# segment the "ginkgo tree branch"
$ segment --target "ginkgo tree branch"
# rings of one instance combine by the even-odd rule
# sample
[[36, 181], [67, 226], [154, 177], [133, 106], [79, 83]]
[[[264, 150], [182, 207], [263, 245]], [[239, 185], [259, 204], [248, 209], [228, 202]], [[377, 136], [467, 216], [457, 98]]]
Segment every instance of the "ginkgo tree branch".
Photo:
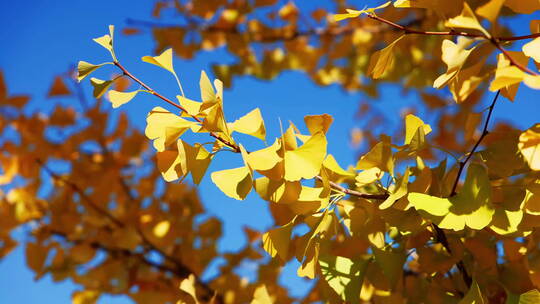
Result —
[[[157, 92], [136, 77], [132, 74], [121, 64], [117, 61], [114, 61], [114, 64], [122, 71], [124, 75], [130, 78], [134, 81], [139, 84], [149, 92], [153, 95], [161, 99], [171, 105], [175, 107], [188, 115], [196, 121], [202, 124], [204, 122], [200, 118], [195, 115], [191, 115], [185, 108], [169, 99], [161, 94]], [[235, 150], [235, 152], [240, 152], [240, 147], [237, 145], [223, 138], [214, 132], [209, 132], [210, 135], [227, 146]]]
[[540, 37], [540, 33], [530, 34], [530, 35], [507, 37], [489, 37], [485, 34], [481, 33], [481, 34], [462, 32], [453, 30], [447, 31], [428, 31], [416, 30], [393, 22], [384, 18], [378, 16], [373, 13], [366, 13], [367, 16], [372, 19], [386, 24], [392, 27], [402, 31], [406, 34], [413, 34], [433, 36], [461, 36], [475, 38], [482, 38], [487, 40], [494, 46], [510, 61], [511, 65], [515, 66], [522, 71], [533, 76], [539, 76], [540, 74], [530, 69], [516, 61], [501, 45], [500, 42], [507, 41], [513, 41], [529, 39]]
[[462, 173], [467, 163], [471, 158], [481, 143], [485, 136], [489, 135], [488, 127], [495, 105], [500, 94], [500, 89], [496, 94], [491, 104], [488, 109], [488, 113], [483, 128], [482, 132], [480, 136], [476, 142], [471, 150], [463, 161], [459, 162], [459, 167], [457, 175], [452, 187], [451, 191], [450, 196], [457, 194], [456, 190]]
[[[199, 123], [204, 123], [199, 117], [189, 114], [185, 108], [159, 93], [130, 73], [122, 64], [115, 60], [114, 64], [128, 77], [139, 84], [149, 92], [153, 95], [157, 97], [178, 109], [183, 112], [187, 114]], [[362, 193], [354, 190], [348, 189], [334, 182], [330, 182], [331, 187], [335, 190], [341, 192], [345, 193], [352, 196], [369, 199], [383, 200], [387, 198], [389, 194], [374, 194]], [[223, 138], [214, 132], [209, 132], [210, 136], [215, 138], [233, 150], [233, 152], [240, 153], [240, 146]], [[315, 176], [316, 179], [322, 180], [322, 176]]]
[[[219, 304], [222, 302], [219, 294], [199, 278], [197, 274], [186, 265], [174, 257], [169, 255], [149, 240], [137, 224], [136, 231], [142, 241], [142, 243], [167, 261], [175, 266], [171, 267], [153, 262], [147, 259], [143, 255], [119, 248], [110, 248], [96, 242], [89, 244], [93, 247], [110, 252], [118, 252], [139, 258], [143, 262], [148, 265], [158, 269], [168, 271], [175, 274], [180, 278], [187, 278], [191, 273], [195, 277], [197, 284], [201, 286], [205, 291], [208, 298], [215, 296]], [[41, 159], [36, 159], [36, 162], [55, 180], [63, 183], [68, 186], [82, 198], [90, 208], [97, 212], [111, 221], [115, 225], [121, 228], [126, 227], [124, 223], [98, 205], [75, 183], [57, 174], [45, 165]], [[122, 188], [130, 200], [136, 200], [128, 186], [123, 179], [120, 178], [120, 183]], [[56, 235], [63, 234], [57, 231]]]

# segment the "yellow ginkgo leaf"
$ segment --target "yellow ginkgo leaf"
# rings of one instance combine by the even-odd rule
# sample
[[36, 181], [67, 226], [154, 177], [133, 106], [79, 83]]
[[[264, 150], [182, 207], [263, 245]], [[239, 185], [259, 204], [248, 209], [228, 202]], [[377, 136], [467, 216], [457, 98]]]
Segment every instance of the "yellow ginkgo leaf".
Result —
[[117, 61], [114, 51], [114, 45], [113, 47], [114, 37], [114, 25], [109, 25], [109, 34], [96, 38], [93, 39], [94, 41], [102, 46], [110, 52], [112, 57], [115, 62]]
[[158, 238], [162, 238], [169, 232], [170, 228], [170, 222], [166, 220], [165, 220], [158, 222], [153, 228], [153, 234]]
[[452, 41], [447, 39], [443, 40], [442, 47], [442, 58], [443, 62], [447, 65], [447, 71], [436, 79], [434, 82], [433, 87], [437, 89], [440, 89], [449, 83], [459, 72], [472, 51], [474, 47], [470, 49], [465, 49], [472, 44], [473, 40], [468, 38], [460, 37], [456, 44]]
[[231, 132], [237, 132], [250, 135], [265, 141], [266, 136], [266, 132], [264, 122], [259, 108], [256, 108], [247, 114], [232, 123], [228, 124]]
[[491, 0], [476, 9], [476, 14], [485, 18], [491, 22], [493, 23], [497, 18], [501, 9], [502, 5], [504, 4], [505, 0]]
[[266, 285], [259, 285], [261, 286], [257, 287], [254, 293], [253, 298], [250, 304], [272, 304], [274, 303], [267, 290], [265, 286]]
[[538, 37], [522, 46], [523, 53], [527, 56], [530, 57], [537, 62], [540, 63], [540, 37]]
[[540, 9], [540, 2], [537, 0], [505, 0], [505, 1], [504, 5], [508, 7], [515, 12], [519, 14], [531, 14], [536, 11]]
[[[184, 175], [190, 172], [194, 183], [199, 184], [203, 177], [212, 159], [213, 155], [206, 150], [201, 144], [196, 144], [192, 146], [182, 140], [178, 140], [177, 145], [179, 157], [179, 163], [181, 167], [176, 166], [177, 170], [181, 169]], [[185, 170], [184, 167], [184, 161], [185, 163]]]
[[180, 299], [178, 304], [185, 304], [192, 303], [197, 304], [199, 303], [196, 295], [196, 279], [194, 275], [190, 274], [187, 278], [181, 281], [179, 288], [182, 291], [188, 294], [190, 298], [190, 302], [187, 302], [182, 299]]
[[96, 303], [100, 295], [100, 292], [96, 290], [84, 290], [82, 291], [75, 291], [72, 295], [72, 304], [92, 304]]
[[206, 71], [201, 71], [200, 82], [199, 82], [201, 94], [201, 98], [203, 102], [215, 100], [216, 96], [215, 91], [210, 80], [205, 72]]
[[492, 221], [489, 228], [498, 234], [502, 235], [506, 235], [518, 232], [518, 226], [521, 222], [523, 218], [523, 211], [521, 210], [512, 211], [508, 210], [505, 210], [501, 208], [497, 208], [494, 213]]
[[331, 125], [333, 121], [333, 117], [331, 115], [327, 114], [324, 114], [320, 115], [308, 115], [304, 117], [304, 121], [311, 135], [321, 131], [326, 134]]
[[212, 132], [219, 132], [224, 134], [228, 138], [230, 138], [230, 134], [225, 118], [223, 110], [221, 104], [216, 104], [210, 108], [203, 122], [203, 126], [204, 130]]
[[263, 246], [264, 250], [274, 258], [277, 254], [285, 263], [289, 258], [289, 246], [291, 241], [291, 237], [292, 229], [294, 225], [294, 220], [283, 226], [273, 229], [267, 232], [262, 236]]
[[359, 172], [355, 178], [357, 187], [362, 187], [369, 184], [381, 179], [384, 175], [383, 171], [377, 167], [373, 167]]
[[228, 196], [235, 199], [239, 200], [243, 200], [248, 195], [252, 188], [253, 183], [251, 171], [248, 167], [244, 166], [242, 167], [212, 172], [211, 177], [214, 184], [224, 193]]
[[102, 96], [109, 88], [113, 83], [112, 79], [107, 81], [96, 78], [92, 78], [91, 77], [90, 82], [93, 87], [93, 96], [96, 98], [101, 98]]
[[540, 124], [536, 124], [521, 134], [519, 138], [518, 148], [531, 169], [536, 171], [540, 171]]
[[145, 130], [145, 134], [150, 140], [154, 140], [154, 146], [157, 151], [164, 151], [166, 147], [176, 142], [177, 138], [181, 135], [196, 123], [184, 119], [176, 115], [161, 107], [155, 107], [149, 114], [147, 118], [147, 125]]
[[396, 284], [403, 274], [403, 266], [405, 262], [407, 256], [404, 251], [394, 250], [392, 248], [384, 249], [380, 249], [376, 247], [372, 247], [374, 255], [375, 261], [381, 268], [384, 274], [389, 280], [392, 287], [393, 288]]
[[141, 60], [148, 63], [153, 64], [166, 70], [172, 73], [172, 74], [176, 74], [175, 73], [173, 66], [173, 57], [172, 48], [168, 48], [159, 55], [157, 56], [142, 56]]
[[392, 69], [393, 65], [394, 58], [393, 49], [397, 43], [405, 36], [403, 35], [386, 47], [373, 53], [371, 56], [370, 61], [367, 72], [368, 75], [371, 75], [372, 78], [377, 79], [381, 78], [384, 74]]
[[177, 98], [181, 106], [185, 109], [186, 109], [187, 113], [182, 113], [182, 116], [199, 116], [201, 109], [202, 103], [197, 101], [191, 100], [182, 96], [177, 95]]
[[404, 143], [405, 145], [410, 144], [415, 134], [419, 128], [423, 129], [425, 135], [429, 134], [432, 130], [430, 125], [429, 124], [425, 124], [421, 119], [414, 115], [410, 114], [408, 114], [405, 119], [406, 134]]
[[130, 92], [122, 92], [114, 90], [110, 90], [108, 94], [109, 101], [112, 103], [112, 108], [117, 108], [122, 105], [125, 104], [130, 101], [138, 94], [139, 90], [134, 91]]
[[109, 62], [96, 65], [83, 61], [79, 61], [78, 64], [77, 68], [78, 72], [77, 78], [78, 82], [79, 82], [89, 75], [94, 71], [100, 67], [107, 64], [111, 64]]
[[445, 26], [452, 28], [461, 28], [472, 29], [477, 30], [481, 32], [487, 37], [491, 37], [489, 33], [486, 29], [484, 29], [476, 17], [474, 13], [468, 4], [465, 1], [463, 4], [463, 9], [460, 15], [449, 19], [445, 22]]
[[359, 10], [346, 9], [347, 13], [345, 14], [334, 14], [333, 16], [335, 21], [339, 21], [350, 18], [354, 18], [359, 16], [364, 13], [369, 14], [374, 14], [376, 10], [384, 8], [390, 5], [392, 1], [389, 1], [377, 7], [373, 8], [367, 8], [363, 10], [357, 11]]
[[355, 174], [351, 172], [344, 170], [337, 162], [334, 157], [330, 154], [329, 153], [323, 163], [323, 166], [332, 173], [340, 177], [353, 177]]
[[392, 153], [390, 144], [388, 138], [384, 138], [381, 142], [377, 143], [369, 152], [362, 156], [358, 162], [355, 169], [364, 170], [370, 169], [375, 167], [381, 170], [389, 173], [393, 176], [394, 163], [394, 159]]
[[404, 176], [400, 178], [396, 184], [395, 190], [394, 190], [384, 202], [379, 205], [379, 209], [383, 210], [384, 209], [388, 208], [393, 205], [396, 201], [407, 195], [408, 191], [409, 172], [409, 168], [406, 168]]
[[440, 228], [458, 231], [467, 226], [473, 229], [479, 230], [489, 225], [495, 212], [491, 202], [491, 188], [486, 169], [482, 166], [478, 164], [470, 164], [464, 185], [457, 195], [447, 198], [441, 198], [419, 193], [409, 193], [408, 198], [409, 202], [418, 210], [420, 214], [437, 224]]
[[266, 171], [271, 169], [275, 167], [277, 163], [283, 159], [277, 153], [281, 147], [280, 143], [277, 139], [272, 146], [248, 153], [245, 160], [251, 169], [259, 171]]
[[319, 172], [326, 155], [327, 141], [324, 133], [320, 132], [313, 135], [300, 147], [294, 150], [286, 151], [284, 157], [285, 180], [290, 181], [297, 181], [303, 178], [306, 179], [310, 179], [316, 176]]
[[360, 294], [367, 268], [372, 259], [368, 254], [352, 260], [346, 257], [325, 255], [319, 258], [319, 265], [323, 276], [332, 289], [347, 303], [356, 304], [361, 303], [360, 298]]
[[476, 281], [473, 281], [473, 282], [470, 287], [469, 290], [465, 296], [458, 304], [482, 304], [486, 303], [483, 296], [482, 295], [480, 288]]
[[525, 78], [526, 74], [521, 70], [515, 66], [506, 66], [508, 67], [497, 68], [494, 79], [491, 83], [489, 89], [491, 91], [497, 91], [500, 89], [508, 87], [513, 85], [518, 84]]

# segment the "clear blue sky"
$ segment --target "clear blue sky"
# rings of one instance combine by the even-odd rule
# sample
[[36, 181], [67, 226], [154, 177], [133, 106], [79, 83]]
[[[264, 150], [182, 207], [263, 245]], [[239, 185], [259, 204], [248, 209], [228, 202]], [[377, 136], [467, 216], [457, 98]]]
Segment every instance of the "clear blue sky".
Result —
[[[122, 27], [127, 17], [148, 20], [153, 1], [113, 0], [73, 1], [11, 1], [3, 0], [0, 4], [0, 65], [11, 93], [31, 93], [33, 100], [27, 111], [48, 111], [55, 102], [67, 103], [74, 101], [67, 99], [58, 101], [45, 98], [53, 76], [66, 71], [69, 66], [82, 59], [92, 62], [100, 62], [108, 59], [106, 52], [90, 40], [107, 32], [107, 25], [112, 24]], [[354, 163], [356, 154], [349, 147], [349, 131], [356, 124], [352, 115], [362, 97], [361, 93], [348, 94], [335, 87], [320, 88], [313, 85], [310, 80], [297, 73], [288, 72], [271, 82], [263, 82], [247, 77], [235, 80], [234, 87], [225, 92], [225, 108], [229, 119], [234, 119], [257, 107], [261, 108], [271, 139], [279, 134], [278, 116], [284, 123], [290, 120], [303, 128], [303, 115], [329, 113], [336, 118], [329, 135], [329, 153], [333, 153], [340, 163], [346, 165]], [[202, 199], [210, 214], [223, 218], [225, 235], [218, 245], [222, 251], [236, 251], [246, 243], [242, 236], [242, 227], [247, 226], [260, 230], [268, 229], [272, 225], [265, 203], [252, 194], [243, 202], [227, 198], [213, 185], [207, 175], [200, 188]], [[70, 295], [75, 286], [70, 283], [52, 283], [49, 276], [37, 282], [33, 282], [33, 275], [25, 266], [23, 248], [19, 248], [0, 263], [0, 300], [1, 304], [20, 303], [70, 303]], [[154, 46], [153, 41], [148, 34], [129, 37], [118, 35], [115, 42], [118, 56], [130, 70], [170, 96], [176, 93], [174, 81], [167, 73], [139, 61], [141, 56], [151, 54]], [[540, 108], [538, 94], [522, 87], [514, 104], [506, 101], [499, 103], [495, 111], [495, 120], [511, 120], [522, 128], [527, 128], [537, 120]], [[198, 98], [198, 81], [201, 69], [208, 71], [211, 62], [227, 62], [231, 59], [221, 51], [202, 54], [190, 62], [175, 60], [175, 66], [188, 96]], [[389, 119], [389, 129], [396, 128], [401, 124], [400, 109], [415, 100], [415, 95], [402, 96], [398, 87], [385, 87], [382, 98], [377, 107], [384, 111]], [[139, 97], [121, 108], [138, 127], [143, 128], [147, 111], [156, 105], [156, 100], [149, 96]], [[213, 164], [210, 171], [236, 167], [241, 162], [237, 158], [226, 156]], [[292, 275], [284, 277], [283, 284], [291, 285], [294, 293], [301, 295], [306, 283]], [[528, 33], [528, 23], [521, 19], [511, 26], [523, 34]], [[107, 298], [100, 299], [100, 303], [130, 303], [126, 298]], [[296, 265], [292, 264], [286, 268], [295, 272]], [[24, 239], [24, 233], [19, 231], [18, 236]], [[86, 84], [86, 92], [90, 96], [90, 90]], [[368, 1], [375, 4], [383, 1]]]

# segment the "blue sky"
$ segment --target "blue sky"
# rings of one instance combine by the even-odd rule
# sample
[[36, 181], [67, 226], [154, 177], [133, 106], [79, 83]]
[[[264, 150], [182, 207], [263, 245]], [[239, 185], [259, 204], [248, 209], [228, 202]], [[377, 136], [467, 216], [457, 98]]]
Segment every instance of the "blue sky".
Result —
[[[55, 102], [68, 103], [74, 100], [67, 99], [58, 101], [45, 98], [53, 76], [64, 72], [80, 59], [95, 63], [108, 60], [107, 52], [90, 40], [107, 32], [107, 25], [112, 24], [122, 27], [128, 17], [148, 21], [153, 1], [114, 0], [74, 1], [4, 1], [0, 2], [0, 65], [11, 93], [31, 93], [33, 100], [27, 111], [48, 111]], [[283, 122], [292, 121], [303, 128], [303, 115], [329, 113], [336, 119], [329, 133], [329, 150], [342, 165], [355, 163], [355, 154], [349, 145], [349, 131], [357, 122], [352, 118], [358, 103], [363, 97], [361, 93], [346, 93], [336, 87], [315, 87], [310, 80], [298, 73], [288, 72], [271, 82], [264, 82], [247, 77], [236, 79], [234, 87], [225, 91], [225, 110], [229, 120], [235, 119], [257, 107], [261, 109], [266, 122], [269, 140], [279, 134], [279, 117]], [[268, 229], [272, 225], [265, 203], [252, 194], [243, 202], [227, 198], [213, 185], [207, 175], [200, 188], [201, 197], [210, 214], [223, 218], [225, 237], [219, 242], [219, 248], [224, 251], [237, 251], [246, 241], [241, 237], [243, 225], [260, 230]], [[0, 263], [0, 303], [70, 303], [70, 296], [75, 286], [69, 283], [52, 283], [49, 276], [37, 282], [33, 282], [33, 275], [25, 266], [23, 248], [19, 248]], [[140, 61], [141, 56], [152, 54], [154, 43], [148, 34], [126, 37], [118, 35], [115, 42], [118, 57], [131, 71], [168, 96], [175, 96], [176, 88], [174, 79], [161, 70]], [[522, 87], [514, 104], [507, 101], [500, 102], [494, 112], [495, 120], [510, 120], [521, 128], [527, 128], [537, 121], [540, 108], [538, 94]], [[175, 66], [188, 97], [198, 98], [198, 81], [201, 70], [210, 71], [210, 62], [226, 62], [231, 59], [222, 51], [201, 54], [191, 61], [175, 60]], [[385, 112], [389, 120], [389, 130], [397, 128], [401, 125], [400, 109], [416, 101], [414, 94], [403, 95], [398, 87], [386, 86], [376, 107]], [[135, 100], [121, 108], [138, 127], [143, 128], [147, 111], [157, 105], [162, 105], [153, 97], [140, 95]], [[233, 168], [240, 164], [240, 159], [232, 156], [225, 156], [211, 166], [210, 170]], [[290, 276], [283, 279], [284, 284], [294, 285], [293, 292], [301, 295], [305, 282]], [[529, 33], [527, 18], [521, 18], [511, 25], [520, 34]], [[104, 298], [99, 303], [130, 303], [124, 298]], [[89, 85], [85, 84], [86, 93], [90, 95]], [[295, 264], [287, 267], [295, 272]], [[258, 147], [250, 140], [253, 149]]]

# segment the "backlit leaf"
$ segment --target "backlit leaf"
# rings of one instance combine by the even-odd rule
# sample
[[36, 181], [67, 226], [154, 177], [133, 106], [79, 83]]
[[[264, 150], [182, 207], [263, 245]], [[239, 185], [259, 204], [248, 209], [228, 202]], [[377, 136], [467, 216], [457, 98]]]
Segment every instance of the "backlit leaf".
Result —
[[245, 166], [242, 167], [212, 172], [211, 177], [214, 184], [224, 193], [228, 196], [235, 199], [239, 200], [243, 200], [248, 195], [252, 188], [253, 181], [252, 180], [251, 171]]
[[264, 234], [262, 238], [264, 250], [274, 258], [277, 254], [281, 259], [282, 261], [286, 262], [289, 257], [289, 246], [291, 241], [291, 237], [292, 229], [294, 225], [294, 221], [292, 221], [287, 224], [283, 226], [270, 230]]
[[181, 135], [196, 123], [184, 119], [176, 115], [161, 107], [155, 107], [149, 114], [146, 120], [147, 124], [145, 131], [145, 134], [149, 139], [154, 141], [154, 146], [157, 151], [164, 151], [165, 148], [176, 142], [177, 138]]
[[284, 178], [288, 181], [297, 181], [301, 179], [310, 179], [317, 175], [320, 170], [326, 154], [327, 142], [324, 133], [320, 132], [311, 136], [305, 144], [295, 150], [285, 151], [284, 160], [285, 175]]
[[537, 62], [540, 63], [540, 37], [538, 37], [522, 46], [523, 53], [527, 56], [530, 57]]
[[519, 142], [518, 147], [521, 153], [531, 169], [536, 171], [540, 171], [540, 124], [536, 124], [521, 134], [519, 138]]
[[405, 36], [403, 35], [397, 39], [383, 49], [377, 51], [371, 55], [369, 66], [367, 72], [368, 75], [371, 75], [372, 78], [377, 79], [381, 78], [386, 72], [392, 69], [393, 65], [394, 58], [393, 49], [397, 43]]
[[138, 94], [139, 90], [134, 91], [130, 92], [122, 92], [114, 90], [110, 90], [108, 94], [109, 101], [112, 103], [112, 108], [117, 108], [122, 105], [125, 104], [130, 101]]
[[145, 56], [141, 58], [141, 60], [148, 63], [153, 64], [166, 70], [172, 73], [172, 74], [176, 74], [175, 73], [173, 66], [172, 53], [172, 49], [170, 48], [162, 52], [160, 55], [152, 57], [153, 56]]
[[345, 257], [325, 255], [319, 258], [319, 263], [323, 277], [334, 291], [340, 296], [343, 301], [353, 304], [357, 303], [361, 303], [360, 298], [360, 294], [367, 268], [372, 259], [371, 257], [366, 255], [354, 260]]
[[235, 121], [229, 124], [229, 129], [233, 132], [237, 132], [247, 134], [253, 136], [262, 140], [265, 140], [266, 136], [266, 132], [264, 122], [259, 108], [257, 108]]

